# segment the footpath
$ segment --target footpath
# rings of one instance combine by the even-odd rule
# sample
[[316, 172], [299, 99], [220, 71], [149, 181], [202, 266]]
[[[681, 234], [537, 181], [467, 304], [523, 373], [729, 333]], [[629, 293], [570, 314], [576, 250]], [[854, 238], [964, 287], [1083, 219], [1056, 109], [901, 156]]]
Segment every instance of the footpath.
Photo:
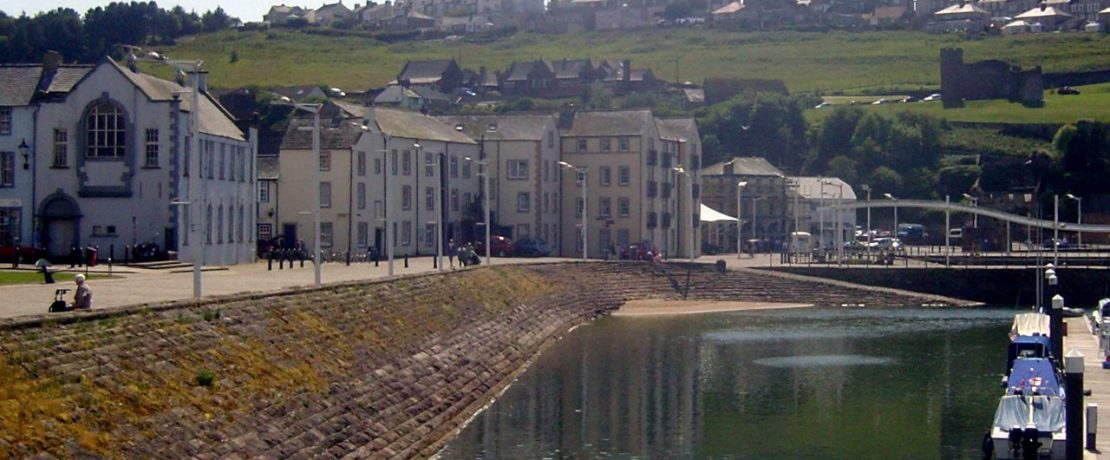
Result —
[[1097, 337], [1093, 332], [1090, 321], [1085, 317], [1067, 319], [1066, 324], [1069, 334], [1064, 337], [1064, 350], [1077, 350], [1083, 354], [1084, 360], [1084, 389], [1090, 391], [1090, 395], [1084, 396], [1084, 405], [1097, 404], [1099, 408], [1096, 445], [1096, 451], [1085, 450], [1085, 459], [1110, 458], [1105, 453], [1110, 452], [1110, 418], [1104, 415], [1110, 407], [1110, 369], [1102, 369], [1102, 363], [1106, 358], [1099, 348]]

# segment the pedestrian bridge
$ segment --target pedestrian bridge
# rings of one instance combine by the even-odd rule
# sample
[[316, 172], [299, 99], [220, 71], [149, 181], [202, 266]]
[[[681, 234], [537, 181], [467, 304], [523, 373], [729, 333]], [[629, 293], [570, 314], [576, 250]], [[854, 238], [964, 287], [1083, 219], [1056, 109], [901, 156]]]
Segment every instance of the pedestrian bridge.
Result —
[[893, 208], [913, 208], [974, 214], [1020, 225], [1049, 229], [1056, 229], [1064, 231], [1091, 233], [1110, 233], [1110, 225], [1100, 224], [1081, 224], [1070, 222], [1061, 222], [1057, 224], [1054, 220], [1040, 219], [1014, 214], [993, 209], [935, 200], [899, 200], [860, 201], [849, 203], [844, 203], [839, 206], [827, 206], [821, 209], [827, 211], [836, 211], [838, 207], [842, 209]]

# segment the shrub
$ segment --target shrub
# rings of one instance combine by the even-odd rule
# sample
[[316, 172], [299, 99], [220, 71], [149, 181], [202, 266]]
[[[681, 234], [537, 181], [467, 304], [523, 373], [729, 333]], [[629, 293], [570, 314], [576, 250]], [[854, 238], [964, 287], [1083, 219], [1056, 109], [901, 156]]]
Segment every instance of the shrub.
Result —
[[196, 372], [195, 379], [197, 386], [210, 387], [214, 384], [215, 375], [212, 371], [205, 369], [201, 369]]

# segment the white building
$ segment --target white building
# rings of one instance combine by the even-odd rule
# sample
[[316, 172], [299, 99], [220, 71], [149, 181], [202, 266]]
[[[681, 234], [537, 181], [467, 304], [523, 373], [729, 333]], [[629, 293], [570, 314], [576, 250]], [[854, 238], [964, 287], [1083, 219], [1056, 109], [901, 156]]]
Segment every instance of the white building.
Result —
[[488, 163], [492, 192], [490, 197], [491, 219], [495, 224], [494, 234], [509, 236], [515, 239], [537, 238], [548, 242], [553, 252], [558, 253], [559, 229], [559, 162], [557, 118], [553, 115], [475, 115], [439, 117], [444, 123], [457, 129], [480, 142], [481, 156]]
[[[33, 126], [34, 122], [36, 89], [46, 66], [40, 65], [2, 65], [0, 69], [0, 246], [35, 246], [35, 241], [33, 229], [34, 203], [34, 172], [30, 150], [35, 143]], [[55, 73], [61, 72], [66, 77], [77, 77], [89, 71], [89, 66], [67, 67], [62, 69], [52, 68]]]
[[[853, 240], [856, 222], [856, 209], [843, 209], [838, 212], [833, 209], [838, 201], [842, 204], [854, 202], [857, 198], [850, 185], [838, 178], [810, 177], [791, 177], [790, 180], [797, 184], [797, 206], [794, 211], [798, 220], [798, 228], [805, 229], [813, 236], [815, 247], [824, 248], [834, 248], [836, 239], [842, 242]], [[840, 237], [836, 238], [839, 230]]]
[[39, 78], [29, 84], [45, 89], [36, 99], [37, 113], [32, 125], [16, 135], [30, 140], [33, 160], [36, 243], [55, 259], [69, 254], [71, 246], [99, 246], [101, 258], [123, 258], [124, 246], [150, 241], [176, 253], [182, 261], [200, 257], [203, 263], [222, 265], [254, 261], [255, 146], [233, 122], [231, 117], [207, 91], [204, 72], [192, 74], [201, 90], [198, 118], [198, 154], [191, 154], [191, 122], [194, 109], [188, 86], [146, 75], [107, 59], [92, 67], [60, 66], [59, 60], [49, 56]]

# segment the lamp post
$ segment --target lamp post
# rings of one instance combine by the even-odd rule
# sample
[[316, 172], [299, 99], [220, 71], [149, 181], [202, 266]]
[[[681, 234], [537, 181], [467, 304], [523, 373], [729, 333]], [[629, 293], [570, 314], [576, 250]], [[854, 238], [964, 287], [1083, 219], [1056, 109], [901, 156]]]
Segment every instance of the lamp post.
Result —
[[866, 192], [867, 207], [866, 216], [867, 220], [866, 227], [867, 243], [868, 241], [867, 249], [869, 253], [871, 250], [872, 235], [871, 228], [871, 203], [870, 205], [871, 197], [871, 187], [866, 184], [861, 184], [861, 189]]
[[587, 218], [588, 211], [587, 190], [587, 180], [588, 168], [584, 167], [577, 167], [565, 161], [559, 161], [558, 164], [569, 169], [575, 170], [581, 181], [582, 206], [581, 215], [582, 245], [582, 259], [587, 261], [588, 257], [587, 243], [588, 245]]
[[[1077, 222], [1081, 227], [1082, 223], [1082, 198], [1074, 195], [1070, 193], [1064, 195], [1069, 199], [1073, 200], [1077, 202], [1078, 211]], [[1080, 229], [1077, 233], [1077, 242], [1080, 248], [1082, 248], [1082, 232]]]
[[391, 207], [389, 205], [389, 179], [390, 172], [388, 166], [388, 157], [390, 137], [383, 132], [374, 130], [364, 124], [355, 123], [363, 132], [375, 132], [381, 135], [383, 144], [381, 149], [375, 149], [375, 153], [381, 153], [381, 165], [383, 188], [383, 193], [382, 202], [383, 208], [381, 217], [377, 219], [383, 222], [385, 243], [388, 262], [387, 263], [389, 276], [394, 276], [394, 267], [393, 242], [389, 216]]
[[[672, 169], [679, 174], [685, 176], [690, 195], [691, 208], [694, 201], [693, 192], [693, 177], [691, 173], [686, 171], [681, 165], [678, 165]], [[693, 263], [694, 257], [694, 246], [693, 241], [694, 223], [692, 217], [694, 213], [690, 213], [688, 241], [689, 260]]]
[[[962, 197], [972, 202], [972, 207], [978, 207], [978, 201], [979, 199], [966, 193], [962, 193]], [[973, 228], [977, 229], [978, 214], [977, 212], [973, 214]]]
[[737, 234], [736, 238], [737, 246], [737, 257], [738, 259], [742, 257], [742, 237], [741, 233], [742, 223], [741, 217], [742, 213], [742, 195], [743, 189], [749, 184], [745, 181], [737, 182], [737, 192], [736, 196], [737, 200]]
[[323, 103], [292, 103], [279, 105], [291, 105], [296, 110], [301, 110], [313, 114], [313, 131], [312, 152], [313, 156], [312, 165], [314, 190], [313, 219], [313, 248], [314, 282], [317, 287], [321, 284], [321, 254], [320, 247], [321, 243], [320, 232], [321, 195], [320, 190], [320, 118], [319, 113]]
[[[165, 55], [154, 52], [148, 52], [138, 59], [145, 62], [155, 62], [169, 65], [182, 72], [192, 72], [193, 76], [190, 83], [191, 103], [189, 126], [190, 143], [186, 147], [193, 157], [198, 158], [198, 164], [204, 164], [199, 159], [199, 112], [200, 98], [199, 75], [203, 64], [203, 60], [168, 60]], [[202, 281], [201, 272], [202, 258], [206, 258], [207, 246], [207, 235], [199, 241], [200, 251], [193, 251], [193, 273], [194, 297], [199, 299], [202, 295]], [[200, 193], [198, 197], [194, 198], [195, 179], [200, 177], [201, 172], [198, 168], [195, 174], [190, 174], [187, 181], [189, 190], [188, 194], [189, 200], [172, 202], [170, 203], [177, 206], [186, 206], [190, 215], [196, 208], [190, 205], [194, 202], [204, 205], [207, 200], [206, 193]], [[196, 224], [196, 219], [190, 218], [190, 234], [195, 245], [199, 243], [197, 239], [191, 230]], [[189, 164], [183, 164], [180, 171], [189, 171], [191, 168]], [[201, 205], [199, 213], [203, 213], [205, 207]], [[133, 52], [140, 48], [132, 47], [129, 51]], [[201, 179], [202, 184], [206, 187], [207, 183]]]
[[[892, 236], [897, 239], [898, 214], [897, 198], [889, 193], [884, 193], [884, 197], [889, 200], [893, 201], [895, 203], [894, 208], [894, 219], [892, 231], [894, 232]], [[947, 229], [944, 230], [947, 232]]]
[[[436, 254], [436, 265], [439, 272], [444, 270], [442, 262], [443, 251], [442, 218], [444, 210], [443, 206], [442, 179], [442, 172], [441, 157], [445, 156], [445, 152], [436, 152], [432, 157], [434, 162], [435, 170], [436, 217], [435, 222]], [[417, 140], [413, 145], [416, 150], [417, 159], [420, 157], [422, 146]]]
[[834, 181], [830, 179], [826, 179], [822, 181], [822, 188], [824, 185], [835, 186], [838, 188], [838, 192], [836, 206], [834, 229], [836, 233], [835, 242], [836, 246], [837, 262], [839, 266], [843, 258], [842, 252], [843, 248], [842, 237], [843, 239], [842, 226], [842, 222], [843, 220], [841, 204], [843, 195], [843, 187], [844, 183], [841, 181]]
[[488, 162], [485, 160], [474, 160], [470, 157], [463, 157], [467, 161], [471, 161], [480, 166], [479, 176], [484, 178], [484, 191], [483, 189], [484, 201], [485, 245], [485, 256], [487, 265], [491, 265], [491, 250], [490, 246], [491, 242], [490, 202], [490, 176], [488, 168]]

